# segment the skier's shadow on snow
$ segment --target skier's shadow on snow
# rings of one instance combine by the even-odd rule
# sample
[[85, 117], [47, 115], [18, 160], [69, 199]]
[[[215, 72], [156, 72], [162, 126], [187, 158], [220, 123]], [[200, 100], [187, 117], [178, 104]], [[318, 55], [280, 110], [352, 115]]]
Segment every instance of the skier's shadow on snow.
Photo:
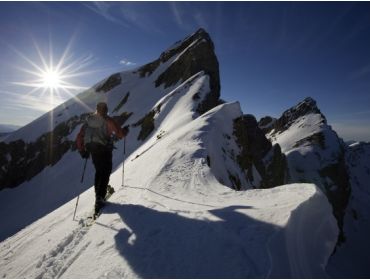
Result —
[[[248, 278], [264, 277], [267, 271], [261, 271], [268, 266], [269, 258], [267, 250], [261, 249], [261, 242], [268, 242], [269, 236], [265, 233], [271, 233], [276, 226], [256, 220], [236, 211], [240, 209], [252, 208], [247, 206], [234, 206], [209, 211], [212, 215], [212, 221], [187, 218], [177, 213], [163, 212], [137, 205], [125, 205], [111, 203], [104, 209], [104, 213], [118, 213], [129, 229], [125, 228], [119, 231], [115, 237], [116, 247], [120, 253], [140, 278]], [[255, 238], [259, 242], [253, 242]]]

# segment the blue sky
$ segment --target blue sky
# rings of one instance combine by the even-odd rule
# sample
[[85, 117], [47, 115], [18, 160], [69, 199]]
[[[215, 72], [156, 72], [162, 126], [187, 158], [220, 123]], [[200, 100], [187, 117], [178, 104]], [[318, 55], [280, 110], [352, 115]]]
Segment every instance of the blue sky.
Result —
[[[18, 83], [32, 80], [32, 75], [24, 70], [35, 70], [31, 63], [42, 65], [41, 56], [48, 63], [51, 52], [55, 63], [59, 61], [68, 46], [68, 53], [64, 62], [85, 75], [70, 78], [69, 82], [80, 87], [89, 87], [112, 73], [133, 68], [156, 59], [163, 50], [201, 27], [207, 30], [214, 42], [216, 54], [220, 62], [221, 90], [222, 98], [227, 101], [240, 101], [244, 113], [254, 114], [258, 119], [264, 115], [280, 116], [282, 112], [309, 95], [317, 100], [320, 109], [326, 116], [329, 122], [344, 139], [370, 141], [370, 3], [361, 2], [156, 2], [0, 2], [0, 123], [23, 125], [31, 121], [52, 107], [49, 92], [35, 91]], [[54, 104], [67, 100], [70, 96], [66, 91], [55, 97]], [[70, 89], [70, 93], [75, 94], [82, 89]]]

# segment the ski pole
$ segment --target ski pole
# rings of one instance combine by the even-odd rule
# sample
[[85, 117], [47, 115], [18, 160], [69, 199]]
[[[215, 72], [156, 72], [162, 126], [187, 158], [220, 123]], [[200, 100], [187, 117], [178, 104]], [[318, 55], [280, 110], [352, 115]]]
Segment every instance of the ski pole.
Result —
[[86, 158], [85, 161], [82, 175], [81, 180], [80, 182], [83, 183], [84, 177], [85, 172], [88, 158]]
[[[81, 181], [79, 182], [83, 183], [84, 175], [87, 163], [88, 158], [86, 158], [84, 165], [83, 171], [81, 179]], [[78, 195], [76, 203], [73, 217], [73, 222], [75, 219], [75, 217], [78, 204], [80, 195]]]
[[125, 161], [126, 147], [126, 136], [124, 139], [124, 145], [123, 156], [122, 171], [122, 187], [124, 187], [124, 165]]

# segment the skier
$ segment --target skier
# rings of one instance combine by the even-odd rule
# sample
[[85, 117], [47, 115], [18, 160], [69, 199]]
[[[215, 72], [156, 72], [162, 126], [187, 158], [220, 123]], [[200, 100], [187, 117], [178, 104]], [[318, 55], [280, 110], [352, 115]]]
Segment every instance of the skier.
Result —
[[108, 105], [104, 102], [97, 103], [96, 111], [94, 114], [90, 115], [85, 123], [81, 128], [77, 136], [76, 141], [77, 148], [82, 158], [87, 159], [91, 153], [93, 163], [95, 168], [95, 181], [94, 183], [96, 200], [95, 203], [95, 214], [97, 215], [104, 204], [110, 176], [112, 169], [112, 161], [113, 141], [126, 137], [129, 131], [128, 126], [121, 128], [119, 124], [113, 119], [107, 115], [108, 111]]

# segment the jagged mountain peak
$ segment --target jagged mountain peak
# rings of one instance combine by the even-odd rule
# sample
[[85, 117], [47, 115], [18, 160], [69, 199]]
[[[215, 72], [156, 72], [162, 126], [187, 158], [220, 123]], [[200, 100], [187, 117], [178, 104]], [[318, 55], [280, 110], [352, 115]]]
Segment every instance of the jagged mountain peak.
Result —
[[[210, 91], [204, 101], [198, 106], [197, 111], [200, 115], [220, 104], [220, 89], [219, 66], [218, 60], [214, 52], [214, 45], [208, 33], [204, 29], [200, 29], [183, 40], [177, 42], [164, 52], [160, 56], [158, 59], [139, 68], [138, 71], [140, 77], [145, 77], [150, 76], [154, 73], [158, 74], [158, 76], [154, 82], [156, 87], [163, 86], [165, 89], [171, 86], [175, 86], [202, 71], [210, 77]], [[167, 64], [169, 66], [162, 69], [159, 65]]]
[[176, 53], [180, 53], [189, 46], [194, 43], [201, 42], [210, 45], [211, 49], [214, 50], [214, 45], [208, 33], [202, 28], [201, 28], [197, 30], [197, 31], [183, 39], [176, 42], [169, 48], [160, 55], [160, 59], [163, 61], [166, 61]]
[[317, 102], [311, 97], [307, 97], [296, 105], [285, 111], [280, 118], [277, 119], [273, 126], [271, 126], [271, 129], [274, 128], [276, 132], [281, 132], [287, 129], [296, 121], [300, 118], [306, 116], [310, 114], [316, 114], [320, 115], [321, 122], [325, 124], [327, 123], [326, 118], [321, 112], [317, 105]]
[[326, 122], [326, 119], [319, 109], [317, 105], [317, 102], [311, 97], [307, 97], [302, 101], [300, 102], [296, 105], [287, 110], [283, 113], [282, 117], [297, 119], [299, 117], [312, 113], [317, 114], [321, 114], [324, 118]]

